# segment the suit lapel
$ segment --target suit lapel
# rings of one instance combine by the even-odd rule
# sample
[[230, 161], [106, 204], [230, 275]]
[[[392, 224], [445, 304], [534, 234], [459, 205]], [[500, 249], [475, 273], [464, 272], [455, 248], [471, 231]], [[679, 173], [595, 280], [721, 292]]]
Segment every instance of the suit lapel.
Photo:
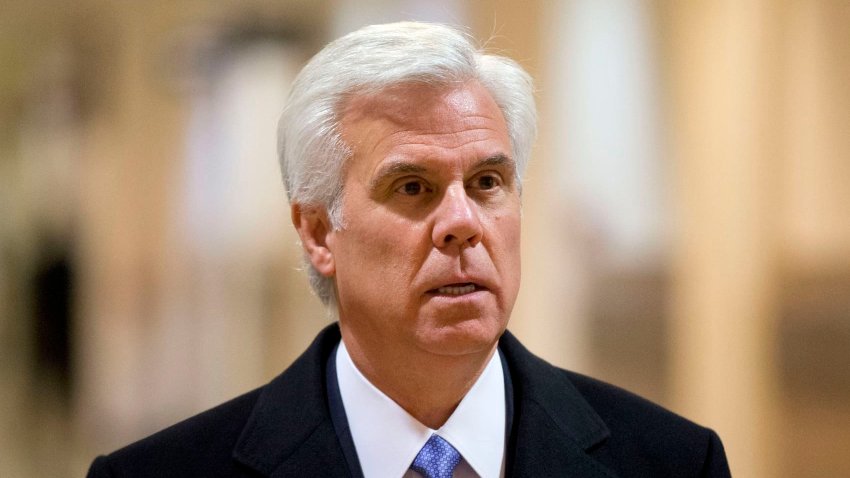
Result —
[[573, 477], [607, 478], [616, 477], [615, 473], [594, 459], [587, 452], [593, 447], [602, 443], [609, 435], [608, 428], [568, 379], [560, 370], [533, 355], [518, 342], [510, 333], [506, 332], [499, 343], [509, 367], [514, 389], [514, 417], [507, 464], [508, 476], [517, 477]]
[[[237, 461], [269, 477], [303, 476], [317, 473], [326, 476], [351, 476], [330, 416], [325, 383], [325, 363], [340, 339], [338, 327], [334, 324], [325, 329], [302, 356], [289, 368], [265, 387], [236, 445], [233, 455]], [[507, 331], [499, 342], [513, 381], [514, 403], [513, 429], [509, 440], [508, 477], [564, 477], [611, 478], [617, 476], [587, 453], [590, 449], [602, 443], [609, 435], [607, 427], [562, 372], [529, 352]]]
[[271, 473], [271, 478], [314, 476], [337, 476], [341, 477], [350, 476], [344, 456], [331, 422], [326, 420], [303, 442]]
[[338, 327], [334, 324], [326, 328], [303, 354], [282, 374], [269, 383], [259, 398], [234, 450], [233, 457], [243, 464], [269, 477], [304, 476], [318, 473], [325, 476], [349, 476], [349, 472], [330, 417], [325, 384], [325, 366], [327, 358], [340, 339]]

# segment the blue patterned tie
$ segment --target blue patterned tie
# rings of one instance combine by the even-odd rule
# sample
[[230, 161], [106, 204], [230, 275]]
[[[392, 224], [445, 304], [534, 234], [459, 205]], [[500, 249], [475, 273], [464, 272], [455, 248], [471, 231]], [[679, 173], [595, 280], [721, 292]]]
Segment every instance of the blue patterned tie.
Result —
[[446, 440], [435, 434], [433, 434], [422, 448], [414, 460], [410, 468], [427, 478], [451, 478], [454, 470], [460, 461], [461, 457], [458, 451], [449, 444]]

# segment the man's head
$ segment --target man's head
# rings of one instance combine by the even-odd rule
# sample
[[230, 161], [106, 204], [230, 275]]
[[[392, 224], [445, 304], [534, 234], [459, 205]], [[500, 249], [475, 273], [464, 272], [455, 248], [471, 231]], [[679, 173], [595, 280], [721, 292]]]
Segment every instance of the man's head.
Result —
[[[474, 80], [483, 87], [501, 111], [510, 141], [510, 157], [514, 162], [517, 188], [529, 157], [536, 130], [536, 115], [530, 77], [511, 59], [485, 54], [471, 42], [469, 37], [452, 28], [440, 25], [415, 23], [398, 23], [366, 27], [330, 43], [307, 64], [297, 78], [279, 124], [279, 154], [284, 181], [291, 204], [306, 208], [322, 208], [327, 211], [331, 227], [337, 230], [343, 228], [350, 216], [359, 212], [342, 210], [343, 186], [354, 146], [347, 143], [342, 134], [343, 116], [353, 100], [367, 98], [404, 85], [429, 86], [436, 89], [450, 89]], [[307, 263], [312, 286], [321, 300], [334, 306], [334, 277], [319, 273], [312, 260]]]

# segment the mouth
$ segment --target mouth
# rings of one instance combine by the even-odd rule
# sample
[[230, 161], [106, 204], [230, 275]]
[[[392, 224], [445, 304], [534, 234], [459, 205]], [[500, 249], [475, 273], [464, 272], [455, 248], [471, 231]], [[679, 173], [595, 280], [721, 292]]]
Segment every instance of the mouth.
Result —
[[456, 296], [461, 296], [482, 290], [486, 290], [486, 288], [480, 285], [469, 282], [465, 283], [448, 284], [428, 291], [429, 294], [433, 295]]

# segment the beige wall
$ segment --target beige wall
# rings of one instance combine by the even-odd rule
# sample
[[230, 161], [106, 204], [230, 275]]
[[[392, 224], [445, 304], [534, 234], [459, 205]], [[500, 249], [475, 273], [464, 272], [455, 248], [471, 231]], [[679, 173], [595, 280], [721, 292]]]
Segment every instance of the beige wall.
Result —
[[[670, 247], [628, 269], [610, 265], [611, 250], [601, 217], [579, 202], [558, 175], [570, 174], [568, 158], [559, 157], [564, 88], [552, 55], [562, 54], [560, 17], [577, 3], [456, 1], [445, 7], [490, 47], [518, 59], [537, 78], [541, 131], [524, 190], [523, 288], [510, 326], [531, 348], [553, 362], [627, 386], [721, 432], [735, 476], [842, 476], [850, 473], [850, 384], [843, 371], [850, 365], [850, 212], [850, 95], [846, 87], [850, 71], [849, 7], [842, 1], [633, 1], [654, 27], [650, 41], [658, 85], [664, 146], [652, 171], [663, 190], [670, 230], [658, 232]], [[297, 268], [300, 254], [289, 227], [216, 255], [199, 252], [186, 224], [185, 202], [189, 136], [199, 97], [215, 83], [206, 70], [247, 36], [265, 34], [284, 42], [293, 58], [306, 58], [345, 22], [333, 18], [343, 2], [74, 2], [7, 2], [0, 23], [0, 52], [12, 67], [0, 70], [0, 214], [0, 476], [80, 476], [93, 456], [267, 381], [295, 358], [327, 320]], [[69, 396], [51, 371], [40, 368], [32, 279], [48, 259], [62, 253], [71, 258], [74, 273]], [[382, 1], [373, 10], [396, 19], [421, 2]], [[285, 226], [285, 206], [268, 214]]]

